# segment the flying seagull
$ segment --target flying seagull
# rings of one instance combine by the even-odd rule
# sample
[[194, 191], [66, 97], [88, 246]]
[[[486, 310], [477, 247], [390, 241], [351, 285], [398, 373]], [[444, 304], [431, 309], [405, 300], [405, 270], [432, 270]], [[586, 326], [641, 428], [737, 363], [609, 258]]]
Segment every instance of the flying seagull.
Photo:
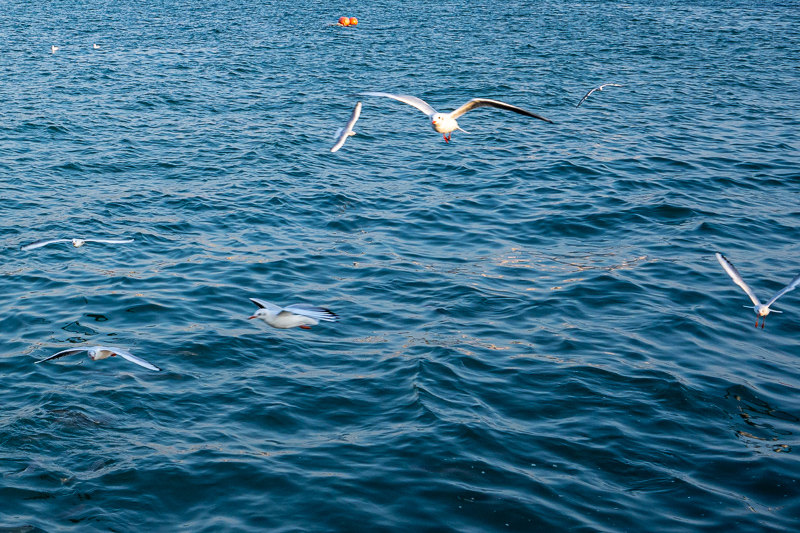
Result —
[[478, 98], [473, 99], [450, 113], [439, 113], [426, 102], [413, 96], [392, 94], [380, 92], [364, 92], [359, 95], [386, 97], [394, 99], [417, 108], [428, 116], [435, 131], [442, 133], [445, 141], [449, 143], [451, 133], [456, 130], [467, 132], [459, 127], [456, 119], [471, 110], [483, 107], [492, 107], [514, 112], [542, 120], [549, 123], [554, 123], [548, 119], [520, 108], [500, 101]]
[[339, 320], [339, 316], [327, 309], [319, 307], [303, 304], [293, 304], [283, 308], [271, 303], [255, 298], [250, 298], [251, 301], [260, 308], [249, 319], [259, 318], [272, 327], [280, 329], [286, 329], [297, 327], [304, 329], [310, 329], [310, 326], [317, 325], [320, 320], [334, 322]]
[[121, 348], [111, 347], [94, 346], [92, 347], [75, 348], [64, 350], [44, 359], [35, 362], [38, 363], [55, 359], [65, 356], [79, 353], [84, 351], [88, 352], [89, 358], [94, 361], [99, 360], [118, 355], [128, 360], [153, 371], [161, 371], [161, 369]]
[[576, 108], [580, 106], [588, 97], [596, 91], [603, 91], [603, 88], [608, 86], [617, 87], [622, 87], [622, 85], [610, 83], [608, 84], [604, 84], [590, 90], [580, 101], [576, 106]]
[[118, 240], [110, 239], [86, 239], [75, 238], [71, 239], [63, 239], [43, 240], [39, 240], [21, 247], [22, 252], [39, 248], [51, 244], [65, 242], [71, 242], [74, 247], [80, 247], [88, 242], [92, 242], [112, 244], [117, 244], [130, 243], [134, 241], [133, 239]]
[[770, 307], [776, 300], [786, 293], [796, 288], [800, 283], [800, 274], [795, 277], [788, 285], [776, 293], [766, 304], [762, 304], [756, 296], [750, 287], [746, 284], [737, 270], [722, 254], [716, 252], [716, 258], [735, 283], [745, 291], [750, 298], [754, 305], [753, 308], [757, 316], [755, 327], [758, 327], [758, 318], [762, 318], [762, 322], [761, 327], [764, 328], [764, 324], [765, 318], [770, 312], [781, 313], [781, 311], [771, 310]]
[[336, 142], [331, 149], [331, 152], [338, 152], [339, 150], [344, 144], [348, 137], [357, 134], [353, 130], [353, 126], [355, 126], [359, 116], [361, 115], [361, 102], [358, 102], [353, 110], [353, 114], [350, 115], [350, 118], [344, 126], [344, 128], [339, 128], [334, 136], [336, 138]]

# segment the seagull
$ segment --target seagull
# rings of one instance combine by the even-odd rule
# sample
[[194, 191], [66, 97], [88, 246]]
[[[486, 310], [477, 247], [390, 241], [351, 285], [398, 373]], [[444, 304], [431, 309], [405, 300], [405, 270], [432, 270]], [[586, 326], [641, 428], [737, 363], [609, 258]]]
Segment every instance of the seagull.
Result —
[[74, 348], [61, 351], [47, 358], [35, 362], [38, 363], [55, 359], [65, 356], [87, 351], [90, 359], [94, 361], [118, 355], [128, 360], [153, 371], [161, 371], [161, 369], [121, 348], [111, 347], [94, 346], [92, 347]]
[[716, 252], [716, 258], [735, 283], [743, 289], [750, 298], [754, 305], [753, 309], [757, 316], [755, 327], [758, 328], [758, 318], [762, 318], [762, 322], [761, 327], [764, 328], [765, 317], [771, 312], [782, 313], [781, 311], [774, 310], [770, 310], [770, 306], [779, 298], [786, 293], [796, 288], [800, 283], [800, 274], [795, 277], [788, 285], [776, 293], [766, 304], [762, 304], [756, 296], [750, 287], [746, 284], [737, 270], [722, 254]]
[[549, 123], [553, 123], [551, 120], [503, 102], [488, 99], [474, 98], [451, 113], [439, 113], [426, 102], [416, 97], [405, 95], [397, 95], [380, 92], [364, 92], [358, 94], [366, 96], [378, 96], [391, 98], [415, 107], [424, 113], [431, 119], [431, 123], [434, 130], [443, 134], [444, 140], [449, 143], [451, 133], [456, 130], [469, 133], [459, 127], [455, 119], [471, 110], [482, 107], [493, 107], [514, 112], [542, 120]]
[[311, 329], [310, 326], [317, 325], [320, 320], [334, 322], [339, 320], [339, 316], [327, 309], [319, 307], [303, 304], [293, 304], [283, 308], [271, 303], [255, 298], [250, 298], [251, 301], [260, 308], [249, 319], [259, 318], [272, 327], [280, 329], [286, 329], [297, 327], [304, 329]]
[[337, 141], [335, 145], [331, 148], [330, 152], [337, 152], [342, 147], [349, 136], [355, 135], [353, 128], [361, 113], [362, 103], [358, 101], [349, 119], [344, 128], [338, 129], [334, 137], [335, 137]]
[[603, 91], [603, 88], [608, 86], [617, 87], [622, 87], [622, 85], [610, 83], [608, 84], [604, 84], [590, 90], [580, 101], [576, 106], [576, 108], [580, 106], [583, 102], [585, 100], [594, 92], [597, 91]]
[[100, 49], [100, 45], [95, 43], [94, 45], [93, 43], [93, 49]]
[[59, 51], [59, 47], [52, 45], [51, 48], [51, 53], [55, 53], [58, 49]]
[[108, 239], [86, 239], [75, 238], [71, 239], [63, 239], [43, 240], [39, 240], [21, 247], [21, 251], [26, 251], [31, 250], [55, 243], [67, 242], [71, 242], [73, 246], [77, 248], [82, 246], [88, 242], [93, 242], [113, 244], [117, 244], [130, 243], [134, 241], [133, 239], [120, 240]]

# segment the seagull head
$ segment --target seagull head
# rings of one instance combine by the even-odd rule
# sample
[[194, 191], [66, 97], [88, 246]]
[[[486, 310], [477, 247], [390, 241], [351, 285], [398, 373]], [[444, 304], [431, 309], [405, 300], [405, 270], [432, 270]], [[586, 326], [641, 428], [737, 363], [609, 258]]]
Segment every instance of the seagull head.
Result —
[[85, 244], [85, 240], [81, 239], [74, 238], [72, 241], [73, 246], [77, 248], [82, 246]]
[[439, 113], [436, 114], [432, 116], [432, 124], [434, 127], [439, 124], [440, 124], [444, 121], [446, 117], [443, 115]]
[[272, 314], [270, 310], [265, 308], [259, 308], [253, 315], [248, 318], [249, 319], [254, 319], [258, 318], [263, 320], [267, 320], [268, 318], [272, 316]]

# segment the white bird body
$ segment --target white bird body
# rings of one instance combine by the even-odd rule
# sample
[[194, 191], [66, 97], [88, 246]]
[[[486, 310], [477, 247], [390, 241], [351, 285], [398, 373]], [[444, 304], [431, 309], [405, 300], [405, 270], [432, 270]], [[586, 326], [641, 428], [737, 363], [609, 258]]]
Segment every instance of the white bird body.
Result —
[[391, 98], [415, 107], [427, 115], [431, 121], [432, 128], [439, 133], [443, 133], [444, 141], [449, 142], [451, 133], [456, 130], [467, 132], [459, 127], [456, 119], [471, 110], [483, 107], [491, 107], [511, 111], [551, 123], [553, 121], [515, 106], [495, 100], [476, 98], [471, 100], [450, 113], [439, 113], [426, 102], [416, 97], [407, 95], [398, 95], [380, 92], [364, 92], [358, 94], [366, 96], [377, 96]]
[[310, 327], [318, 324], [320, 320], [334, 322], [339, 320], [339, 316], [327, 309], [304, 304], [293, 304], [283, 308], [269, 302], [254, 298], [249, 299], [260, 308], [248, 319], [253, 319], [257, 318], [262, 320], [267, 324], [278, 329], [287, 329], [297, 327], [304, 329], [310, 329]]
[[73, 238], [71, 239], [63, 239], [39, 240], [21, 247], [21, 250], [26, 251], [38, 248], [51, 244], [65, 242], [70, 242], [76, 248], [84, 246], [88, 242], [93, 242], [111, 244], [119, 244], [130, 243], [134, 241], [133, 239], [125, 239], [121, 240], [115, 239], [91, 239]]
[[598, 91], [602, 92], [604, 87], [610, 86], [615, 87], [622, 87], [622, 85], [610, 83], [606, 84], [604, 84], [590, 90], [580, 101], [576, 106], [576, 108], [580, 106], [588, 97], [596, 91]]
[[338, 129], [335, 135], [336, 143], [330, 150], [332, 153], [338, 151], [344, 144], [348, 137], [356, 135], [353, 128], [361, 113], [362, 103], [358, 101], [345, 127]]
[[95, 43], [94, 45], [93, 43], [93, 49], [99, 49], [100, 47], [101, 46]]
[[59, 51], [59, 47], [52, 45], [51, 48], [51, 53], [55, 53], [58, 49]]
[[37, 361], [39, 363], [86, 351], [89, 357], [92, 361], [104, 359], [118, 355], [128, 360], [151, 370], [160, 371], [161, 369], [121, 348], [113, 347], [94, 346], [90, 347], [75, 348], [64, 350], [44, 359]]
[[719, 253], [716, 253], [716, 258], [735, 283], [742, 288], [754, 304], [753, 309], [757, 316], [756, 327], [758, 327], [758, 318], [762, 318], [762, 330], [764, 326], [764, 319], [770, 312], [781, 313], [783, 312], [769, 308], [775, 301], [786, 293], [800, 285], [800, 274], [795, 277], [788, 285], [776, 293], [766, 304], [762, 304], [750, 287], [745, 283], [738, 271], [729, 260]]

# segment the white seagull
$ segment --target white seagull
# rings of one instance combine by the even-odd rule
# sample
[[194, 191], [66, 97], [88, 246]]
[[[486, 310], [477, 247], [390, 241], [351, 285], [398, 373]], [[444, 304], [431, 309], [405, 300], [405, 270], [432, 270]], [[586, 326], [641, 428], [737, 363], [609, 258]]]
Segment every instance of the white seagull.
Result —
[[59, 51], [59, 47], [52, 45], [51, 48], [51, 53], [55, 53], [58, 49]]
[[796, 288], [800, 283], [800, 273], [785, 287], [776, 293], [766, 304], [762, 304], [756, 296], [750, 287], [746, 284], [737, 270], [722, 254], [716, 252], [716, 258], [735, 283], [743, 289], [750, 298], [754, 305], [753, 308], [757, 316], [755, 327], [758, 327], [758, 318], [762, 318], [762, 322], [761, 327], [764, 328], [765, 317], [771, 312], [782, 313], [781, 311], [771, 310], [770, 307], [776, 300], [786, 293]]
[[332, 153], [337, 151], [342, 147], [349, 136], [355, 135], [353, 128], [361, 113], [362, 103], [358, 101], [349, 119], [344, 128], [339, 128], [334, 136], [337, 142], [330, 150]]
[[133, 239], [118, 240], [110, 239], [86, 239], [74, 238], [72, 239], [63, 239], [43, 240], [39, 240], [21, 247], [21, 251], [26, 251], [31, 250], [55, 243], [67, 242], [71, 242], [74, 247], [80, 247], [88, 242], [92, 242], [112, 244], [119, 244], [130, 243], [134, 241]]
[[44, 359], [35, 362], [38, 363], [55, 359], [65, 356], [79, 353], [84, 351], [88, 352], [89, 358], [94, 361], [99, 360], [118, 355], [128, 360], [153, 371], [161, 371], [161, 369], [121, 348], [111, 347], [94, 346], [92, 347], [75, 348], [64, 350]]
[[520, 108], [500, 101], [478, 98], [473, 99], [450, 113], [439, 113], [426, 102], [413, 96], [392, 94], [380, 92], [364, 92], [358, 94], [366, 96], [378, 96], [391, 98], [415, 107], [427, 115], [431, 121], [432, 126], [435, 131], [442, 133], [445, 141], [449, 143], [451, 133], [456, 130], [467, 132], [459, 127], [456, 119], [471, 110], [483, 107], [492, 107], [514, 112], [542, 120], [549, 123], [554, 123], [548, 119]]
[[580, 101], [576, 106], [576, 108], [580, 106], [588, 97], [596, 91], [600, 91], [602, 92], [604, 87], [610, 86], [615, 87], [622, 87], [622, 85], [610, 83], [608, 84], [604, 84], [590, 90]]
[[94, 45], [93, 43], [93, 49], [100, 49], [100, 45], [95, 43]]
[[293, 304], [283, 308], [271, 303], [255, 298], [250, 298], [251, 301], [260, 308], [249, 319], [259, 318], [272, 327], [280, 329], [286, 329], [297, 327], [304, 329], [310, 329], [310, 326], [317, 325], [320, 320], [334, 322], [339, 320], [339, 316], [327, 309], [319, 307], [303, 304]]

